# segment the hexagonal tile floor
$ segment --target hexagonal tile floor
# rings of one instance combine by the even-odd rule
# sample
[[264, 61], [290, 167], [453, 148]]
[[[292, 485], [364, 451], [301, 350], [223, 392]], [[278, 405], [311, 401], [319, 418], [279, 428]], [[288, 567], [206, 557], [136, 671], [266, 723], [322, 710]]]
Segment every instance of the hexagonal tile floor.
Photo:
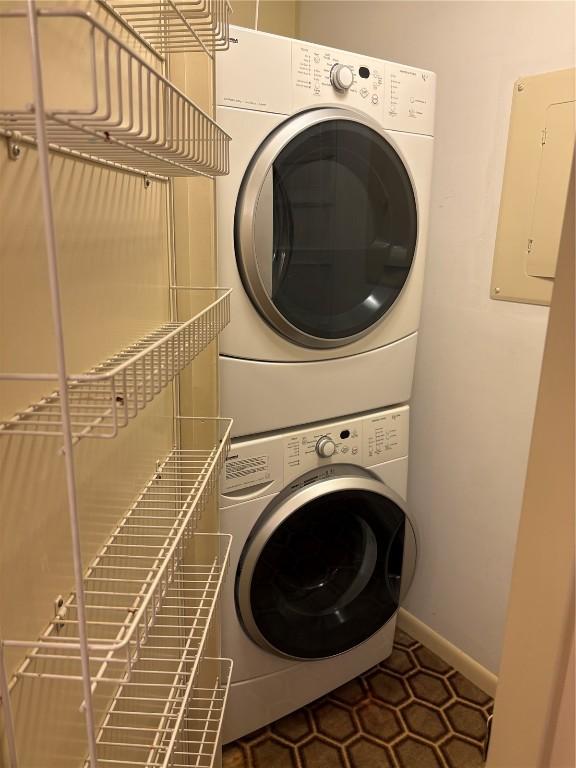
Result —
[[392, 655], [381, 664], [313, 703], [252, 734], [224, 747], [222, 768], [479, 768], [482, 764], [482, 745], [492, 704], [490, 697], [415, 640], [398, 629]]

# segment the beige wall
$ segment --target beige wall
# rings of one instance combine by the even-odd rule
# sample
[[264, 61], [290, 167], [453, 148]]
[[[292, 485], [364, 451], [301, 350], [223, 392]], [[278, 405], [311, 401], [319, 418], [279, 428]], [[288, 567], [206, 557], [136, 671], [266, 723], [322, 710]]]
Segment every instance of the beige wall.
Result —
[[[192, 177], [174, 179], [174, 230], [176, 281], [178, 285], [216, 285], [216, 274], [214, 180], [206, 177]], [[215, 343], [187, 368], [180, 377], [180, 406], [183, 416], [218, 415], [217, 361], [217, 346]], [[203, 109], [210, 115], [214, 114], [214, 62], [206, 55], [195, 54], [182, 56], [171, 56], [170, 74], [176, 86], [181, 88]]]
[[546, 308], [491, 301], [489, 291], [513, 84], [517, 77], [574, 66], [574, 4], [561, 2], [427, 2], [302, 2], [298, 35], [306, 39], [430, 69], [438, 73], [435, 151], [427, 264], [413, 399], [409, 504], [419, 528], [421, 545], [419, 568], [406, 607], [415, 616], [493, 672], [498, 672], [511, 573], [548, 312]]
[[238, 26], [255, 28], [257, 14], [258, 16], [258, 24], [257, 28], [261, 31], [291, 37], [296, 37], [299, 4], [298, 0], [232, 0], [232, 10], [231, 23]]

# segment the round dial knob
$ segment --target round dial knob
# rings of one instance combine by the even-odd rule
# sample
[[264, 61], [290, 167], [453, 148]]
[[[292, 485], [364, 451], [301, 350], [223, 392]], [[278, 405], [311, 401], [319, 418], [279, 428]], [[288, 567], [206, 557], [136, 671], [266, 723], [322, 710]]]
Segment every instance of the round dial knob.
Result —
[[342, 64], [335, 64], [330, 71], [330, 79], [334, 88], [339, 91], [345, 91], [349, 89], [353, 82], [354, 78], [352, 70], [350, 67]]
[[328, 437], [324, 436], [319, 439], [316, 445], [316, 451], [320, 457], [327, 458], [331, 457], [334, 453], [336, 449], [335, 443]]

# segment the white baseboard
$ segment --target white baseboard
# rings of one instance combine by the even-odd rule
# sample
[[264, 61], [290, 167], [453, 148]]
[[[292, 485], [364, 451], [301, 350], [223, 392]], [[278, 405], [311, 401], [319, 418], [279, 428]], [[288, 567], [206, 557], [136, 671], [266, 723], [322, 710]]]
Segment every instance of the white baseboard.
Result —
[[495, 696], [498, 679], [496, 675], [491, 672], [420, 620], [401, 607], [398, 614], [397, 626], [453, 667], [491, 697]]

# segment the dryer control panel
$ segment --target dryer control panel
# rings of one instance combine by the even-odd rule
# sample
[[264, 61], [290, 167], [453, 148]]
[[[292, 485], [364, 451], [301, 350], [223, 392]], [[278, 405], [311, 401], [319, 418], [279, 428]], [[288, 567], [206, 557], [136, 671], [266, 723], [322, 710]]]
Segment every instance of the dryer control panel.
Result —
[[245, 440], [233, 441], [221, 480], [221, 491], [223, 495], [238, 498], [244, 495], [250, 495], [258, 489], [265, 494], [277, 491], [296, 478], [308, 471], [335, 463], [351, 463], [367, 468], [407, 456], [409, 431], [409, 406], [403, 406], [334, 422], [330, 422], [295, 430], [287, 430], [267, 436]]
[[304, 108], [329, 105], [346, 106], [367, 113], [385, 127], [394, 130], [432, 135], [434, 123], [435, 75], [429, 71], [298, 41], [292, 41], [292, 111], [296, 112]]
[[294, 40], [292, 44], [292, 63], [293, 111], [309, 106], [337, 102], [373, 114], [374, 118], [380, 121], [382, 116], [385, 90], [384, 85], [384, 63], [368, 57], [359, 57], [334, 50]]
[[370, 116], [386, 129], [433, 136], [436, 76], [433, 72], [311, 43], [232, 26], [230, 30], [230, 47], [216, 69], [216, 103], [221, 106], [288, 115], [314, 107], [339, 106], [354, 109]]

